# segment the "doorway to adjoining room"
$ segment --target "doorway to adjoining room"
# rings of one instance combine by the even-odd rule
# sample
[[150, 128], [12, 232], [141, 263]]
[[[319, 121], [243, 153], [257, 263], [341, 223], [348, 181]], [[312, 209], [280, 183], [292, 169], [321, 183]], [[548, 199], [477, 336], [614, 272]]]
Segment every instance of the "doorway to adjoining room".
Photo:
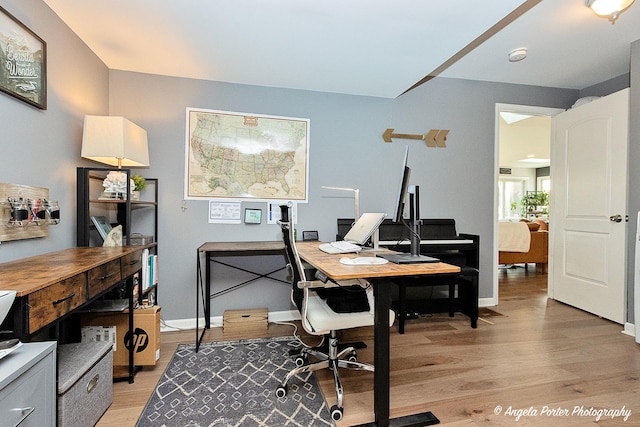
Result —
[[[551, 117], [563, 110], [546, 108], [505, 104], [496, 104], [496, 111], [496, 196], [496, 243], [497, 259], [495, 287], [496, 302], [500, 293], [510, 297], [524, 297], [530, 295], [547, 294], [547, 263], [538, 262], [548, 257], [549, 197], [551, 190]], [[505, 225], [500, 230], [502, 222], [523, 222], [527, 225], [517, 226], [521, 233], [531, 233], [528, 252], [514, 253], [512, 257], [499, 249], [505, 233], [510, 232]], [[544, 236], [533, 233], [548, 233]]]

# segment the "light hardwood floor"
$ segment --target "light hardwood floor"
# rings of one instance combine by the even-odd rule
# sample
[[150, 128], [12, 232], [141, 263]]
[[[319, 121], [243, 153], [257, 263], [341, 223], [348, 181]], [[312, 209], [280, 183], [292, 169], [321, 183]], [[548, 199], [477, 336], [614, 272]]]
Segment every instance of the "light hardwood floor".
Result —
[[[521, 268], [500, 271], [500, 304], [481, 317], [477, 329], [470, 329], [468, 318], [460, 313], [450, 319], [445, 313], [423, 317], [407, 322], [405, 335], [399, 335], [395, 325], [391, 334], [391, 417], [431, 410], [444, 426], [525, 426], [640, 425], [640, 348], [631, 337], [621, 333], [621, 326], [546, 298], [546, 274], [537, 273], [530, 265], [528, 272]], [[133, 427], [157, 381], [179, 343], [195, 341], [195, 331], [162, 333], [161, 359], [156, 367], [138, 372], [134, 384], [114, 383], [114, 402], [97, 426]], [[373, 421], [372, 373], [342, 372], [345, 390], [344, 417], [338, 427]], [[330, 372], [319, 372], [318, 378], [330, 406], [335, 398]], [[343, 338], [372, 343], [373, 333], [371, 327], [347, 332]], [[293, 333], [290, 326], [272, 324], [263, 336], [281, 336]], [[217, 327], [205, 335], [205, 340], [223, 340], [247, 337], [225, 334]], [[588, 411], [623, 410], [631, 412], [625, 423], [624, 415], [613, 417]], [[372, 362], [372, 345], [358, 352], [359, 359]]]

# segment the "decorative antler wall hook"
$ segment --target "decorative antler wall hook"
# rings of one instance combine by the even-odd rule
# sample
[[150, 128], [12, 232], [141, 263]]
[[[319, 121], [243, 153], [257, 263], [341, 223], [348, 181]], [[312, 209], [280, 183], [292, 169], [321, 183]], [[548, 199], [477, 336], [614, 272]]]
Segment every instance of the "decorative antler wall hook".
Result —
[[435, 147], [446, 148], [446, 137], [449, 132], [449, 130], [432, 129], [427, 133], [423, 135], [417, 134], [397, 134], [393, 133], [394, 129], [389, 127], [382, 135], [384, 141], [388, 143], [392, 143], [392, 138], [401, 139], [413, 139], [424, 140], [428, 148], [429, 147]]

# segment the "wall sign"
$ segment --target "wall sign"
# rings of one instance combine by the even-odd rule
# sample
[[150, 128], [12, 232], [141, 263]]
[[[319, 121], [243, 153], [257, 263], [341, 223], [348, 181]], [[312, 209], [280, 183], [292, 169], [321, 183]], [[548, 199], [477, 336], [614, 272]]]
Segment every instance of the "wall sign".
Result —
[[0, 6], [0, 90], [14, 97], [41, 109], [46, 109], [47, 105], [46, 60], [46, 43], [38, 36]]

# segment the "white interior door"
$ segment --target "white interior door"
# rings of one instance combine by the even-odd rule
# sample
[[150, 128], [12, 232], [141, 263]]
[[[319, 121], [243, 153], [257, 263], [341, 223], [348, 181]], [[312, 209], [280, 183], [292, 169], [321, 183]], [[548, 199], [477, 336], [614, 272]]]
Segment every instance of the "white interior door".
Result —
[[555, 116], [552, 121], [553, 137], [551, 152], [552, 184], [550, 214], [550, 267], [549, 296], [560, 301], [619, 323], [623, 323], [625, 318], [626, 276], [626, 215], [629, 90], [626, 89]]

